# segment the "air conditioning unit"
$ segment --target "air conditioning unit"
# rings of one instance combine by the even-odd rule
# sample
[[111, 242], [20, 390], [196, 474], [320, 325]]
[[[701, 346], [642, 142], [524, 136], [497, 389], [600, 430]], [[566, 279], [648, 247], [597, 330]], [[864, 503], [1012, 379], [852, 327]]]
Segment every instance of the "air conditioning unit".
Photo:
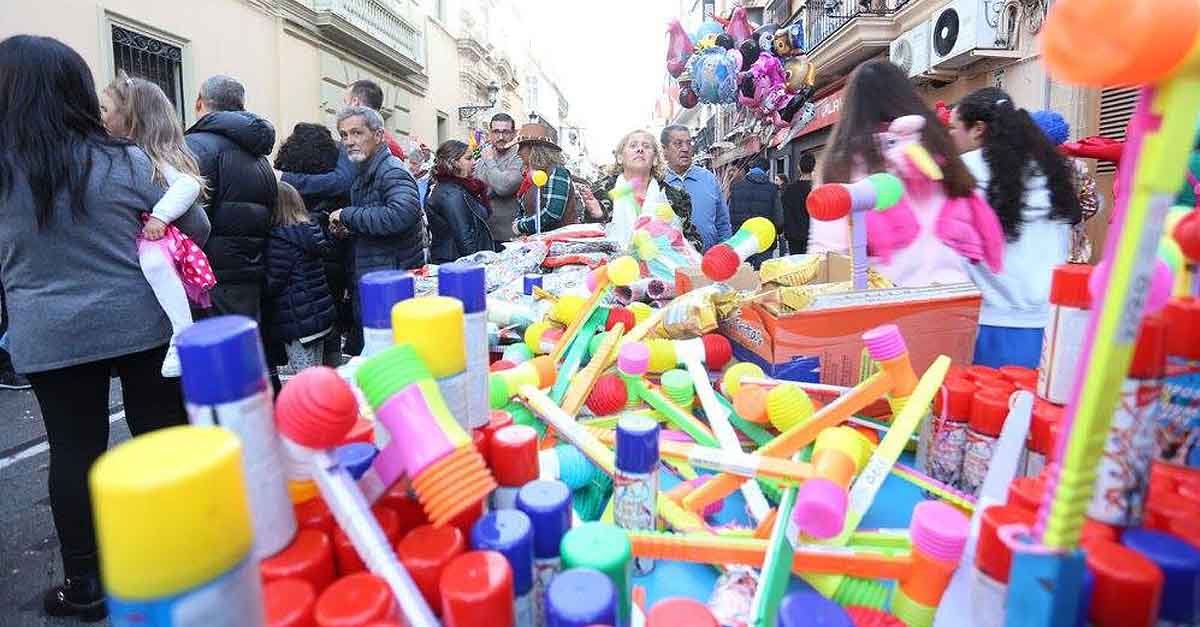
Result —
[[919, 76], [930, 69], [930, 61], [931, 49], [930, 45], [931, 31], [931, 25], [928, 21], [904, 33], [891, 43], [889, 57], [891, 62], [903, 69], [910, 78]]
[[930, 22], [931, 64], [932, 68], [949, 69], [963, 67], [979, 60], [972, 54], [975, 50], [1005, 48], [997, 27], [989, 24], [987, 12], [990, 3], [986, 0], [956, 0], [935, 11]]

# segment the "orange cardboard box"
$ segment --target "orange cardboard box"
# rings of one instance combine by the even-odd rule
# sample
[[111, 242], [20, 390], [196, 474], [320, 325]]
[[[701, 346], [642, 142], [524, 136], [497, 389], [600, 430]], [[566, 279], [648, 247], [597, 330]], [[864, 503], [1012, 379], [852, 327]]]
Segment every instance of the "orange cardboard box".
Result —
[[[913, 365], [919, 375], [940, 355], [945, 354], [958, 364], [969, 364], [972, 360], [982, 294], [971, 283], [918, 288], [894, 288], [841, 292], [817, 296], [806, 310], [781, 315], [772, 294], [768, 293], [746, 304], [721, 322], [720, 331], [731, 339], [737, 359], [756, 362], [773, 378], [847, 386], [855, 385], [875, 370], [861, 339], [862, 332], [883, 324], [897, 324], [905, 339]], [[848, 258], [838, 255], [828, 255], [821, 282], [848, 281], [850, 269]]]

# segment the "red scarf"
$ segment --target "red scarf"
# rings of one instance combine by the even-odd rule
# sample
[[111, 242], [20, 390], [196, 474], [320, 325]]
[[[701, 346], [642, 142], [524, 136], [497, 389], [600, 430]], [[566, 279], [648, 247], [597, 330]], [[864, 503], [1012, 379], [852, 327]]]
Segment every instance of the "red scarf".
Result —
[[465, 178], [453, 175], [438, 175], [434, 177], [438, 184], [449, 181], [453, 181], [462, 187], [482, 204], [490, 210], [490, 200], [486, 183], [481, 180], [474, 177]]

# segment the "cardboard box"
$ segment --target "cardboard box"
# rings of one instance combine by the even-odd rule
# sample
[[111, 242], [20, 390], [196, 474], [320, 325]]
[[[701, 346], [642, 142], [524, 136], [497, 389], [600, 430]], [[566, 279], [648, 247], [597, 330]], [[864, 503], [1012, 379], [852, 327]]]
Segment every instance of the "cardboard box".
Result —
[[[743, 305], [739, 310], [721, 322], [721, 332], [731, 339], [737, 359], [759, 363], [770, 377], [845, 386], [854, 386], [873, 371], [873, 363], [867, 355], [861, 336], [866, 331], [882, 324], [897, 324], [902, 332], [918, 375], [928, 368], [938, 355], [945, 354], [958, 364], [969, 364], [972, 360], [982, 294], [970, 283], [918, 288], [892, 288], [819, 294], [806, 310], [783, 314], [770, 291]], [[821, 279], [832, 282], [849, 280], [849, 264], [842, 255], [826, 256]]]

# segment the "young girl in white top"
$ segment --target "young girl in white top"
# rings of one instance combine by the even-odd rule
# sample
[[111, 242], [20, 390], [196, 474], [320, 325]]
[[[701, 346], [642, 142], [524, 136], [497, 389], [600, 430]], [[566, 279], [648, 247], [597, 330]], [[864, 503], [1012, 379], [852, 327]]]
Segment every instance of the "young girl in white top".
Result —
[[1040, 359], [1043, 331], [1048, 319], [1050, 286], [1053, 267], [1067, 262], [1071, 240], [1071, 226], [1081, 220], [1081, 209], [1068, 164], [1025, 110], [1017, 108], [1006, 91], [990, 86], [971, 93], [956, 106], [951, 115], [950, 132], [966, 163], [999, 219], [1006, 238], [1003, 271], [995, 273], [978, 266], [967, 269], [984, 296], [975, 351], [975, 363], [995, 367], [1014, 365], [1036, 368]]
[[173, 336], [162, 367], [163, 377], [180, 377], [180, 365], [174, 339], [183, 329], [193, 324], [188, 298], [202, 306], [208, 305], [207, 292], [216, 282], [204, 252], [171, 223], [190, 209], [204, 193], [204, 184], [195, 158], [185, 145], [182, 128], [175, 108], [157, 85], [143, 79], [131, 78], [122, 73], [102, 93], [100, 99], [103, 122], [110, 134], [130, 139], [146, 152], [155, 168], [155, 180], [166, 188], [164, 195], [143, 218], [144, 226], [137, 239], [139, 261], [143, 272], [172, 326]]

